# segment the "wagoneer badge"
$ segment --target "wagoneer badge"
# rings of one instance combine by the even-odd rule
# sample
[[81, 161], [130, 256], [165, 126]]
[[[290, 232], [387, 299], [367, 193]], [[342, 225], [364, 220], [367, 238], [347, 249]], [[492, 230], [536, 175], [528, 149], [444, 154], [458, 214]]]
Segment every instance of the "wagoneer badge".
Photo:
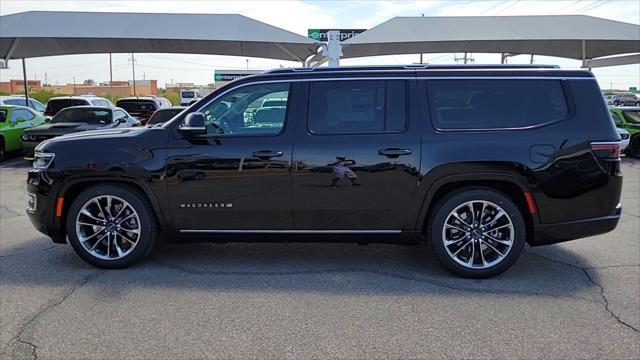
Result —
[[179, 204], [180, 208], [230, 208], [234, 207], [232, 203], [203, 203], [196, 202], [192, 203], [181, 203]]

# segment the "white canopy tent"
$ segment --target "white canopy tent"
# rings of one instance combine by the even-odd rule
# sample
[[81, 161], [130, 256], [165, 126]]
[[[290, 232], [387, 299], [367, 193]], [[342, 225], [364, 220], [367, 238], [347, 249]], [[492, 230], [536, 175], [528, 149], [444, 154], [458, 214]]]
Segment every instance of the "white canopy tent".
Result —
[[[178, 53], [224, 55], [278, 59], [303, 63], [318, 51], [319, 43], [307, 37], [236, 14], [182, 14], [148, 13], [62, 12], [46, 11], [29, 11], [0, 17], [0, 59], [6, 67], [10, 59], [23, 59], [24, 70], [24, 58], [59, 55], [99, 53]], [[26, 87], [26, 75], [25, 71], [25, 93], [29, 93]]]
[[0, 57], [4, 60], [58, 55], [98, 53], [179, 53], [229, 55], [278, 59], [299, 62], [304, 62], [308, 56], [315, 54], [318, 43], [312, 39], [236, 14], [181, 14], [145, 13], [65, 12], [29, 11], [0, 17]]
[[[640, 53], [640, 26], [616, 21], [581, 15], [553, 15], [551, 16], [480, 16], [458, 17], [395, 17], [342, 43], [343, 58], [350, 58], [370, 56], [427, 53], [448, 53], [461, 52], [529, 54], [553, 56], [583, 60], [583, 66], [587, 66], [587, 60], [614, 55]], [[622, 63], [636, 63], [639, 56], [626, 56]]]

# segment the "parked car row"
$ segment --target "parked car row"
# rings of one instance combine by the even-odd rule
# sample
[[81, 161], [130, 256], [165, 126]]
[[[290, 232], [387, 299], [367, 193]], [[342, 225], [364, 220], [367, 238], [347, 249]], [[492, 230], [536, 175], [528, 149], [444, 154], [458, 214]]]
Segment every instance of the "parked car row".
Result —
[[640, 94], [634, 93], [620, 93], [618, 94], [609, 94], [605, 95], [605, 98], [607, 105], [618, 106], [640, 106]]
[[625, 147], [624, 151], [628, 155], [636, 157], [640, 157], [640, 106], [627, 107], [622, 106], [620, 107], [610, 107], [611, 115], [618, 129], [625, 130], [620, 135]]

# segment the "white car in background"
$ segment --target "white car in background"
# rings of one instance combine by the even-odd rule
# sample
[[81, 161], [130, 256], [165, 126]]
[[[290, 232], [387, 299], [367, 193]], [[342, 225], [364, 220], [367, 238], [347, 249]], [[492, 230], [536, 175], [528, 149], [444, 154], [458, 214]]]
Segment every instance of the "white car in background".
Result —
[[630, 134], [627, 130], [620, 128], [616, 128], [621, 138], [620, 153], [624, 152], [630, 142]]
[[[25, 106], [25, 95], [14, 95], [12, 96], [0, 96], [0, 105], [12, 105]], [[45, 105], [35, 99], [31, 98], [29, 100], [29, 107], [41, 114], [43, 114], [45, 110]]]

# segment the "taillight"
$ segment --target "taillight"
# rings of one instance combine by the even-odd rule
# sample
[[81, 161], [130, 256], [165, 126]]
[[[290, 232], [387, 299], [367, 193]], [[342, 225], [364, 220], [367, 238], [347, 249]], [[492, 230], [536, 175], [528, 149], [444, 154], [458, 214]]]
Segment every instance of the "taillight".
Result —
[[591, 148], [593, 152], [597, 157], [602, 158], [615, 159], [619, 158], [620, 154], [620, 142], [591, 142]]

